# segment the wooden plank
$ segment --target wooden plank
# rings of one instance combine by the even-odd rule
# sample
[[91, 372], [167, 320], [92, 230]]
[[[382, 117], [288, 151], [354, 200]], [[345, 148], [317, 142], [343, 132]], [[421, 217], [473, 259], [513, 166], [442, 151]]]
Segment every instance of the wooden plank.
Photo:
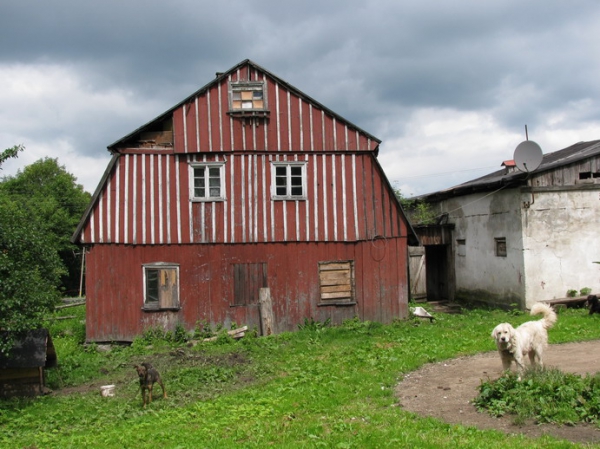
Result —
[[350, 266], [350, 262], [336, 263], [332, 263], [326, 262], [328, 263], [322, 263], [318, 266], [321, 272], [326, 271], [345, 270], [349, 270]]
[[582, 303], [586, 301], [587, 301], [587, 296], [580, 296], [576, 297], [570, 297], [560, 298], [549, 300], [543, 300], [539, 302], [545, 303], [550, 305], [559, 304], [573, 304]]
[[274, 320], [273, 311], [272, 300], [269, 288], [260, 288], [259, 293], [259, 305], [261, 324], [261, 332], [263, 336], [267, 336], [274, 333]]
[[344, 292], [349, 293], [352, 291], [352, 287], [348, 284], [343, 284], [345, 285], [327, 286], [322, 286], [321, 288], [321, 292], [323, 293], [340, 292]]
[[341, 282], [349, 282], [350, 278], [350, 273], [348, 270], [343, 272], [334, 272], [320, 273], [320, 279], [322, 283]]
[[321, 298], [323, 301], [335, 299], [339, 299], [343, 298], [346, 299], [350, 299], [350, 295], [346, 292], [334, 292], [330, 293], [323, 293], [321, 294]]

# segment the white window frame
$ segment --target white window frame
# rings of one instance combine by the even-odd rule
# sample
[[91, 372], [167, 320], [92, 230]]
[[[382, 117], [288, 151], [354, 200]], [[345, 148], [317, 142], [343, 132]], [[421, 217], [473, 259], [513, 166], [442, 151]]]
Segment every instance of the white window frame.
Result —
[[[190, 193], [190, 200], [196, 202], [207, 202], [224, 201], [226, 200], [225, 191], [225, 162], [194, 162], [189, 164], [189, 177], [190, 181], [189, 185]], [[210, 178], [205, 175], [213, 168], [219, 168], [219, 179], [220, 183], [219, 188], [219, 196], [212, 195], [209, 183]], [[203, 169], [205, 172], [204, 181], [205, 179], [205, 196], [196, 196], [195, 175], [197, 169]]]
[[[272, 161], [271, 166], [271, 196], [273, 200], [307, 200], [307, 163], [304, 161]], [[292, 177], [291, 170], [292, 167], [299, 167], [301, 170], [301, 183], [302, 193], [299, 195], [292, 194], [292, 189], [293, 187], [291, 181]], [[286, 167], [286, 186], [285, 184], [286, 191], [283, 195], [277, 193], [277, 169], [282, 167]]]

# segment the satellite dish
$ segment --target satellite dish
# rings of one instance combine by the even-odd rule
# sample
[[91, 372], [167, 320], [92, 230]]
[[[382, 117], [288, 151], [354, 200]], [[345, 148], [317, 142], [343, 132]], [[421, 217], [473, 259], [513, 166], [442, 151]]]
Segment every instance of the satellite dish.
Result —
[[527, 140], [520, 143], [516, 148], [514, 152], [514, 160], [518, 169], [523, 172], [531, 172], [538, 168], [542, 161], [543, 155], [541, 147], [534, 141]]

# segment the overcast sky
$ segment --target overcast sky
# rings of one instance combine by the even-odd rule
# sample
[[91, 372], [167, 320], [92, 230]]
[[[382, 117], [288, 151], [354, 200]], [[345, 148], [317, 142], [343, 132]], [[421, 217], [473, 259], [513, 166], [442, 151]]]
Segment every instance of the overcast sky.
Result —
[[525, 128], [546, 154], [580, 141], [600, 139], [600, 4], [597, 0], [483, 1], [329, 0], [288, 2], [284, 0], [170, 0], [92, 0], [0, 1], [0, 151], [19, 143], [27, 148], [18, 158], [5, 163], [0, 175], [10, 175], [41, 158], [54, 157], [93, 194], [110, 158], [106, 147], [157, 116], [245, 58], [254, 61], [381, 140], [379, 159], [390, 181], [408, 197], [450, 187], [497, 170], [525, 137]]

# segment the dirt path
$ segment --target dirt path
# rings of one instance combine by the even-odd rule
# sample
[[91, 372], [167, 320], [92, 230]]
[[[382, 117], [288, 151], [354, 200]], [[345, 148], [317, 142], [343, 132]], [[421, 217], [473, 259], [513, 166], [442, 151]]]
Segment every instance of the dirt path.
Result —
[[[600, 442], [600, 431], [597, 427], [589, 425], [566, 426], [540, 425], [533, 423], [515, 426], [511, 417], [494, 418], [484, 413], [479, 413], [471, 402], [477, 395], [481, 380], [498, 378], [501, 374], [502, 364], [496, 351], [468, 357], [463, 357], [439, 363], [429, 364], [416, 371], [407, 374], [395, 389], [401, 406], [406, 410], [420, 415], [434, 417], [452, 424], [459, 424], [485, 429], [495, 429], [510, 433], [518, 433], [536, 437], [546, 434], [571, 441], [585, 443]], [[565, 372], [570, 372], [583, 375], [600, 371], [600, 341], [555, 345], [550, 345], [545, 352], [545, 364], [549, 367], [555, 367]]]

